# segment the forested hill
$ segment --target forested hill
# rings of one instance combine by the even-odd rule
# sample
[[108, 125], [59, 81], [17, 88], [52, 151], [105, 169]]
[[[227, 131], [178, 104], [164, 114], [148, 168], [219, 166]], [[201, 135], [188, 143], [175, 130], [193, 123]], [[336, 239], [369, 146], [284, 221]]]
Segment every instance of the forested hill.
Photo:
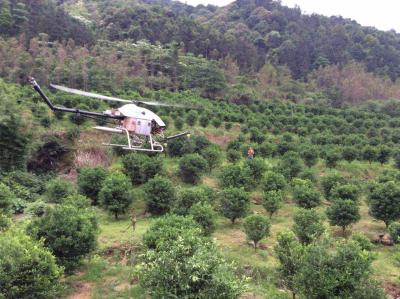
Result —
[[[393, 31], [383, 32], [371, 27], [364, 27], [349, 19], [302, 14], [300, 8], [289, 8], [274, 0], [238, 0], [225, 7], [207, 6], [200, 5], [196, 7], [169, 0], [65, 0], [2, 0], [0, 4], [0, 55], [0, 76], [14, 82], [21, 82], [24, 72], [31, 73], [39, 69], [39, 78], [46, 82], [53, 81], [88, 89], [108, 90], [109, 86], [99, 85], [94, 78], [104, 77], [126, 83], [137, 90], [148, 88], [177, 90], [199, 88], [203, 96], [227, 98], [236, 102], [248, 102], [250, 98], [285, 98], [294, 99], [314, 97], [310, 92], [319, 93], [318, 97], [326, 97], [336, 104], [344, 102], [360, 102], [371, 99], [400, 98], [400, 86], [396, 82], [400, 74], [400, 35]], [[142, 59], [134, 58], [125, 45], [147, 40], [149, 47], [141, 49]], [[105, 70], [105, 61], [112, 62], [114, 69]], [[188, 70], [193, 64], [192, 57], [196, 57], [196, 68]], [[143, 82], [143, 68], [149, 77]], [[190, 77], [200, 79], [204, 82], [192, 82]], [[72, 66], [64, 64], [69, 58]], [[10, 49], [18, 49], [10, 54]]]

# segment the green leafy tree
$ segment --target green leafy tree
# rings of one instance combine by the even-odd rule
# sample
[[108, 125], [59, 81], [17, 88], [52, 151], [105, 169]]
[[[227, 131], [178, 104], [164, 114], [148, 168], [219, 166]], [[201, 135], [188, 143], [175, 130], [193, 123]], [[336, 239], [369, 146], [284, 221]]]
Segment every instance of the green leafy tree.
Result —
[[172, 209], [175, 202], [176, 197], [176, 193], [175, 188], [172, 182], [168, 178], [157, 176], [154, 178], [149, 180], [144, 186], [145, 197], [147, 209], [147, 211], [155, 215], [160, 215], [164, 214], [168, 212]]
[[217, 146], [210, 146], [201, 151], [201, 156], [207, 161], [208, 167], [210, 172], [221, 163], [222, 159], [222, 154], [220, 148]]
[[207, 161], [203, 157], [198, 154], [188, 154], [181, 158], [179, 162], [179, 174], [181, 178], [184, 182], [195, 184], [199, 182], [203, 173], [208, 169]]
[[345, 230], [348, 226], [357, 222], [360, 220], [359, 208], [356, 202], [348, 199], [336, 199], [333, 203], [326, 211], [326, 212], [330, 225], [334, 226], [334, 225], [342, 227], [342, 232], [344, 235]]
[[303, 185], [296, 185], [293, 189], [293, 196], [294, 200], [298, 206], [308, 209], [314, 208], [318, 206], [321, 202], [321, 197], [319, 192], [314, 188], [309, 186]]
[[342, 151], [342, 155], [343, 159], [350, 163], [358, 158], [358, 153], [357, 149], [353, 146], [345, 146]]
[[264, 178], [262, 182], [262, 187], [264, 192], [275, 191], [282, 191], [286, 188], [287, 184], [285, 178], [282, 174], [275, 172], [271, 171], [267, 171], [264, 176]]
[[256, 158], [252, 159], [247, 159], [245, 163], [245, 167], [247, 168], [250, 175], [255, 185], [259, 184], [262, 179], [263, 179], [263, 175], [267, 168], [265, 161], [261, 158]]
[[54, 257], [51, 253], [49, 249], [45, 248], [42, 243], [34, 241], [26, 235], [18, 231], [11, 230], [0, 233], [0, 282], [0, 293], [3, 298], [52, 298], [58, 295], [61, 288], [59, 281], [63, 273], [62, 268], [57, 265]]
[[300, 208], [295, 212], [294, 217], [293, 231], [296, 235], [301, 243], [305, 244], [309, 244], [316, 240], [324, 233], [325, 229], [323, 223], [323, 217], [314, 209], [304, 209]]
[[294, 281], [294, 277], [300, 269], [300, 264], [301, 258], [303, 254], [304, 249], [302, 245], [297, 241], [295, 236], [293, 232], [289, 231], [283, 231], [278, 233], [277, 238], [277, 245], [275, 245], [274, 250], [276, 254], [280, 264], [278, 268], [279, 275], [285, 286], [288, 289], [292, 292], [294, 299], [297, 292]]
[[76, 191], [74, 187], [70, 182], [65, 179], [60, 178], [56, 178], [51, 180], [46, 184], [46, 188], [45, 195], [47, 201], [53, 203], [62, 203], [65, 198], [70, 195], [75, 193]]
[[371, 251], [374, 247], [374, 246], [368, 237], [364, 234], [359, 232], [356, 232], [352, 234], [351, 240], [352, 240], [357, 243], [361, 248], [362, 250]]
[[362, 151], [362, 155], [363, 159], [369, 161], [370, 165], [372, 163], [370, 162], [376, 161], [379, 153], [378, 154], [378, 150], [375, 147], [371, 146], [365, 146]]
[[382, 164], [380, 165], [382, 165], [388, 162], [391, 156], [392, 152], [392, 151], [389, 147], [385, 145], [382, 145], [378, 147], [377, 152], [378, 150], [376, 160]]
[[84, 195], [88, 197], [92, 200], [93, 205], [97, 205], [99, 192], [101, 189], [104, 181], [107, 176], [107, 171], [102, 167], [85, 167], [78, 170], [77, 184], [80, 192]]
[[221, 173], [219, 177], [221, 186], [224, 188], [232, 187], [239, 188], [243, 188], [246, 190], [250, 190], [253, 185], [252, 182], [249, 172], [244, 168], [243, 168], [238, 165], [228, 165], [222, 169]]
[[187, 115], [186, 121], [189, 126], [194, 126], [197, 121], [198, 117], [198, 113], [197, 115], [196, 111], [190, 111]]
[[66, 271], [70, 272], [76, 268], [84, 257], [90, 253], [96, 248], [98, 229], [97, 218], [93, 211], [89, 209], [83, 209], [70, 205], [60, 205], [48, 210], [42, 217], [34, 218], [27, 228], [28, 233], [36, 240], [44, 239], [44, 244], [56, 257], [59, 264], [65, 267]]
[[246, 235], [249, 240], [253, 241], [255, 250], [256, 250], [258, 242], [265, 237], [269, 237], [271, 224], [270, 222], [267, 218], [260, 215], [252, 215], [247, 217], [246, 217], [243, 224]]
[[264, 193], [262, 204], [265, 209], [269, 214], [270, 218], [282, 207], [283, 203], [283, 192], [281, 191], [272, 190]]
[[15, 200], [15, 196], [8, 186], [0, 182], [0, 213], [6, 214], [10, 214], [12, 205]]
[[217, 214], [214, 209], [209, 203], [205, 202], [199, 202], [195, 204], [190, 208], [189, 214], [202, 228], [204, 233], [206, 236], [210, 236], [215, 230], [217, 225], [216, 221], [217, 219]]
[[326, 154], [325, 158], [326, 166], [329, 168], [335, 168], [337, 164], [337, 163], [342, 157], [341, 151], [340, 153], [338, 149], [329, 149]]
[[125, 213], [128, 208], [132, 202], [132, 197], [130, 191], [131, 187], [131, 183], [129, 179], [124, 174], [117, 172], [108, 175], [104, 181], [103, 186], [99, 193], [99, 197], [100, 205], [108, 211], [114, 215], [117, 220], [119, 215]]
[[229, 187], [224, 189], [221, 193], [220, 198], [220, 211], [223, 216], [231, 220], [232, 224], [234, 224], [237, 218], [245, 217], [249, 211], [250, 205], [250, 201], [248, 193], [242, 189]]
[[393, 181], [383, 183], [378, 183], [372, 187], [369, 196], [368, 195], [369, 214], [376, 219], [384, 221], [387, 228], [390, 223], [399, 219], [400, 219], [400, 186]]
[[122, 158], [123, 171], [131, 180], [132, 184], [136, 185], [141, 184], [146, 182], [150, 179], [161, 173], [163, 168], [162, 161], [161, 159], [147, 156], [147, 155], [135, 153], [131, 153], [126, 155]]
[[175, 203], [174, 212], [180, 215], [186, 215], [188, 214], [191, 207], [195, 204], [202, 202], [211, 202], [213, 198], [210, 198], [210, 195], [205, 188], [201, 187], [192, 187], [194, 188], [185, 189], [179, 192], [177, 199]]
[[343, 184], [347, 183], [346, 182], [346, 180], [338, 173], [334, 172], [323, 177], [321, 181], [321, 185], [326, 199], [331, 200], [332, 195], [332, 191], [336, 185]]
[[400, 223], [398, 222], [394, 222], [390, 224], [388, 228], [389, 232], [390, 235], [395, 243], [400, 243]]
[[226, 154], [227, 154], [227, 160], [232, 163], [239, 161], [241, 157], [242, 156], [240, 152], [234, 149], [229, 149]]
[[304, 162], [307, 167], [311, 167], [315, 165], [317, 163], [319, 155], [317, 149], [313, 146], [308, 146], [310, 147], [306, 147], [301, 153], [301, 156], [304, 161]]
[[343, 199], [347, 199], [351, 200], [357, 203], [360, 195], [360, 191], [359, 187], [353, 184], [347, 183], [349, 184], [344, 184], [342, 185], [338, 184], [332, 189], [331, 194], [331, 198], [332, 200]]
[[303, 170], [304, 166], [303, 162], [300, 157], [298, 153], [292, 151], [288, 151], [282, 156], [282, 160], [279, 163], [278, 168], [283, 175], [288, 179], [291, 179], [295, 177]]

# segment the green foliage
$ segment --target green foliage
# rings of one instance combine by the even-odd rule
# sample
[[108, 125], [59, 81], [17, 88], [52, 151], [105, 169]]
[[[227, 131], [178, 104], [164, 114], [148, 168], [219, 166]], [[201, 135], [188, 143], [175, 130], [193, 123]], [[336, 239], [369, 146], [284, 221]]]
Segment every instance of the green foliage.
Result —
[[172, 182], [168, 179], [160, 176], [156, 176], [155, 178], [149, 180], [144, 186], [145, 198], [147, 209], [147, 211], [155, 215], [161, 215], [166, 213], [170, 211], [173, 207], [176, 197], [176, 193], [175, 188]]
[[181, 158], [179, 162], [179, 174], [182, 180], [187, 183], [195, 184], [199, 182], [203, 173], [207, 170], [207, 161], [203, 157], [198, 154], [188, 154]]
[[103, 186], [100, 191], [98, 196], [99, 196], [100, 205], [108, 211], [114, 215], [115, 219], [117, 219], [119, 214], [125, 213], [132, 202], [132, 197], [130, 193], [131, 185], [130, 180], [123, 173], [116, 172], [108, 175], [104, 181]]
[[244, 217], [248, 214], [250, 206], [250, 202], [249, 195], [243, 189], [228, 187], [223, 190], [220, 195], [220, 204], [219, 209], [222, 215], [227, 218], [231, 220], [232, 224], [234, 224], [235, 220], [238, 218]]
[[239, 151], [233, 149], [229, 149], [227, 152], [227, 160], [232, 163], [239, 161], [242, 155], [241, 154]]
[[392, 152], [392, 151], [388, 146], [382, 145], [378, 147], [377, 151], [377, 155], [376, 160], [381, 163], [381, 165], [388, 162], [391, 156]]
[[262, 183], [262, 187], [264, 192], [275, 191], [283, 191], [286, 187], [287, 184], [285, 178], [282, 174], [276, 172], [268, 171], [264, 174], [264, 179]]
[[289, 180], [295, 177], [303, 170], [304, 166], [304, 165], [298, 153], [292, 151], [288, 151], [282, 156], [282, 160], [280, 160], [278, 167], [279, 171]]
[[305, 209], [299, 208], [295, 213], [293, 218], [294, 222], [293, 227], [293, 231], [296, 235], [301, 243], [305, 244], [309, 244], [319, 239], [320, 236], [324, 233], [325, 229], [323, 223], [323, 217], [314, 209]]
[[71, 183], [65, 179], [61, 178], [57, 178], [50, 180], [46, 185], [46, 189], [45, 193], [46, 201], [52, 203], [62, 203], [65, 198], [70, 195], [74, 194], [76, 191]]
[[51, 298], [56, 297], [60, 288], [59, 280], [63, 273], [62, 268], [56, 265], [55, 259], [51, 252], [40, 243], [31, 240], [29, 237], [18, 231], [10, 230], [9, 231], [0, 233], [0, 282], [0, 293], [3, 298]]
[[12, 205], [11, 209], [13, 214], [22, 214], [27, 206], [27, 202], [25, 200], [18, 198], [13, 198]]
[[352, 200], [348, 199], [336, 199], [332, 204], [332, 205], [327, 208], [326, 212], [330, 225], [335, 225], [341, 227], [344, 234], [346, 228], [350, 225], [355, 223], [359, 221], [361, 217], [359, 213], [359, 208], [356, 202]]
[[126, 155], [122, 158], [122, 164], [124, 169], [124, 173], [129, 176], [131, 180], [133, 185], [141, 184], [146, 182], [150, 179], [155, 177], [156, 175], [161, 173], [163, 169], [163, 165], [161, 159], [157, 157], [150, 157], [146, 155], [142, 154], [135, 153], [131, 153]]
[[368, 238], [363, 233], [355, 232], [357, 233], [353, 233], [351, 239], [355, 242], [360, 246], [362, 250], [371, 251], [374, 247], [374, 246]]
[[260, 215], [252, 215], [245, 218], [243, 226], [247, 237], [250, 240], [254, 242], [254, 247], [256, 250], [258, 242], [265, 237], [269, 237], [271, 224], [270, 222], [267, 218]]
[[301, 156], [306, 166], [311, 167], [315, 165], [317, 163], [318, 159], [318, 152], [315, 146], [310, 146], [305, 148], [304, 148], [301, 153]]
[[26, 213], [32, 216], [40, 217], [43, 216], [48, 208], [48, 204], [41, 200], [38, 200], [34, 202], [29, 204], [26, 210]]
[[83, 258], [95, 249], [98, 230], [97, 218], [93, 211], [86, 209], [78, 208], [71, 205], [60, 205], [48, 210], [43, 216], [38, 218], [34, 218], [27, 228], [28, 233], [36, 240], [44, 239], [44, 245], [49, 248], [51, 252], [55, 255], [59, 264], [65, 267], [68, 272], [73, 271], [79, 264]]
[[390, 224], [388, 228], [389, 232], [390, 235], [395, 243], [400, 243], [400, 223], [398, 222], [394, 222]]
[[264, 193], [262, 204], [266, 211], [269, 213], [270, 217], [274, 214], [282, 207], [283, 203], [283, 192], [278, 190], [273, 190], [265, 192]]
[[254, 183], [254, 185], [257, 185], [262, 180], [264, 172], [266, 171], [267, 167], [264, 160], [260, 158], [255, 158], [253, 159], [247, 159], [245, 162], [245, 166], [249, 171], [250, 176]]
[[350, 163], [358, 158], [358, 153], [357, 149], [353, 146], [345, 146], [342, 151], [342, 155], [343, 159]]
[[346, 182], [344, 178], [338, 173], [335, 172], [327, 175], [322, 178], [321, 183], [322, 188], [326, 199], [331, 200], [332, 198], [332, 190], [337, 186], [335, 185], [345, 184]]
[[11, 227], [13, 223], [11, 218], [7, 215], [2, 213], [0, 213], [0, 234], [5, 231], [6, 231]]
[[217, 219], [217, 214], [214, 210], [214, 209], [209, 203], [205, 202], [200, 202], [196, 203], [191, 207], [189, 211], [189, 215], [201, 226], [203, 231], [206, 236], [210, 236], [215, 230], [217, 225], [216, 221]]
[[[171, 297], [180, 298], [237, 298], [244, 290], [242, 281], [236, 278], [233, 274], [235, 269], [223, 260], [217, 250], [216, 245], [209, 240], [199, 235], [196, 231], [184, 229], [177, 235], [167, 238], [163, 235], [162, 241], [159, 241], [157, 246], [152, 250], [148, 250], [142, 257], [142, 262], [139, 266], [139, 279], [142, 286], [147, 289], [153, 298], [167, 298]], [[163, 224], [157, 223], [158, 227]], [[160, 230], [166, 229], [161, 226]], [[167, 226], [167, 230], [171, 229]]]
[[332, 168], [336, 167], [337, 163], [342, 157], [341, 153], [338, 149], [334, 148], [332, 148], [327, 151], [325, 159], [326, 167], [331, 168]]
[[400, 187], [396, 182], [391, 181], [384, 183], [378, 183], [372, 186], [368, 198], [369, 214], [376, 219], [384, 221], [386, 227], [393, 221], [400, 219]]
[[174, 212], [180, 215], [187, 215], [189, 212], [190, 208], [194, 205], [198, 203], [212, 202], [212, 198], [210, 198], [210, 194], [209, 194], [208, 190], [202, 187], [194, 187], [189, 189], [185, 189], [179, 192], [177, 199], [175, 203]]
[[278, 269], [280, 277], [286, 288], [292, 291], [293, 295], [297, 293], [294, 282], [295, 275], [299, 272], [301, 259], [303, 254], [304, 248], [296, 239], [294, 234], [290, 231], [280, 231], [277, 236], [277, 245], [275, 245], [274, 250], [276, 254], [280, 264]]
[[373, 161], [377, 160], [378, 154], [379, 154], [376, 148], [371, 146], [367, 146], [363, 148], [362, 153], [362, 158], [365, 160], [369, 161], [370, 164]]
[[309, 209], [316, 207], [321, 203], [321, 198], [320, 194], [315, 188], [305, 185], [295, 185], [293, 189], [293, 198], [297, 205], [304, 208]]
[[362, 288], [367, 287], [370, 273], [370, 267], [373, 259], [371, 254], [362, 250], [356, 242], [350, 241], [345, 242], [340, 242], [336, 243], [334, 249], [324, 243], [320, 244], [313, 244], [305, 248], [305, 251], [301, 260], [299, 268], [294, 278], [295, 284], [295, 289], [306, 298], [360, 298], [362, 297], [355, 296]]
[[14, 200], [15, 200], [15, 196], [8, 186], [0, 182], [0, 213], [7, 214], [8, 214], [11, 212], [11, 208]]
[[107, 176], [107, 171], [102, 167], [85, 167], [78, 170], [77, 184], [79, 188], [80, 193], [88, 197], [92, 200], [93, 205], [98, 205], [98, 196], [101, 189], [104, 181]]
[[335, 200], [339, 199], [346, 200], [351, 200], [357, 203], [360, 195], [360, 191], [359, 187], [353, 184], [348, 183], [348, 184], [339, 185], [339, 184], [335, 185], [331, 191], [331, 200]]
[[229, 165], [225, 167], [224, 167], [221, 172], [219, 177], [220, 181], [220, 185], [224, 188], [232, 187], [239, 188], [243, 188], [248, 191], [252, 188], [253, 184], [252, 183], [252, 178], [251, 178], [248, 170], [239, 166], [240, 165]]
[[85, 196], [78, 194], [74, 194], [65, 198], [63, 204], [67, 205], [71, 205], [77, 208], [82, 209], [89, 208], [91, 205], [91, 200]]
[[220, 165], [222, 161], [222, 154], [220, 148], [217, 146], [210, 146], [201, 151], [201, 156], [207, 161], [208, 167], [210, 172], [216, 167]]

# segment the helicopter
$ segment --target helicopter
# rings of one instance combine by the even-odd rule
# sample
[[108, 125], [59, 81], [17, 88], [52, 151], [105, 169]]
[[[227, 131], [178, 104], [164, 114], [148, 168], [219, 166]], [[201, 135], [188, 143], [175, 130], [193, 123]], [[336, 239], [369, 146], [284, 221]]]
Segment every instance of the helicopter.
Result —
[[124, 102], [126, 104], [116, 109], [110, 109], [103, 112], [95, 112], [73, 108], [68, 108], [54, 105], [41, 89], [39, 85], [33, 77], [28, 77], [28, 81], [49, 107], [51, 109], [56, 112], [61, 112], [74, 113], [85, 117], [103, 120], [107, 118], [112, 119], [112, 123], [115, 127], [97, 126], [93, 127], [94, 129], [109, 133], [124, 134], [127, 138], [127, 144], [123, 144], [103, 143], [103, 145], [116, 147], [120, 147], [125, 150], [149, 152], [163, 152], [167, 141], [185, 136], [189, 136], [189, 132], [183, 132], [176, 135], [165, 137], [164, 133], [166, 126], [160, 117], [150, 110], [143, 107], [144, 106], [184, 107], [183, 106], [158, 102], [154, 102], [127, 100], [74, 89], [58, 85], [50, 84], [51, 87], [65, 92], [98, 99], [108, 101]]

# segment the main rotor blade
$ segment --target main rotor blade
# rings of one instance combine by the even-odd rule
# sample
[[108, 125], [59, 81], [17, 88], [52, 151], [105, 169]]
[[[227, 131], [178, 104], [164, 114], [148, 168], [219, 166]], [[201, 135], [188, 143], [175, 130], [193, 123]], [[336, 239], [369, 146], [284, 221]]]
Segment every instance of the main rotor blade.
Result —
[[156, 106], [171, 107], [175, 107], [184, 108], [187, 106], [177, 104], [173, 104], [158, 102], [139, 101], [138, 101], [134, 101], [135, 104], [141, 104], [151, 106]]
[[65, 92], [79, 95], [84, 96], [95, 98], [108, 101], [113, 101], [122, 102], [133, 103], [133, 101], [131, 101], [123, 99], [107, 96], [102, 95], [94, 93], [83, 91], [62, 86], [58, 85], [50, 84], [50, 86], [54, 88]]

